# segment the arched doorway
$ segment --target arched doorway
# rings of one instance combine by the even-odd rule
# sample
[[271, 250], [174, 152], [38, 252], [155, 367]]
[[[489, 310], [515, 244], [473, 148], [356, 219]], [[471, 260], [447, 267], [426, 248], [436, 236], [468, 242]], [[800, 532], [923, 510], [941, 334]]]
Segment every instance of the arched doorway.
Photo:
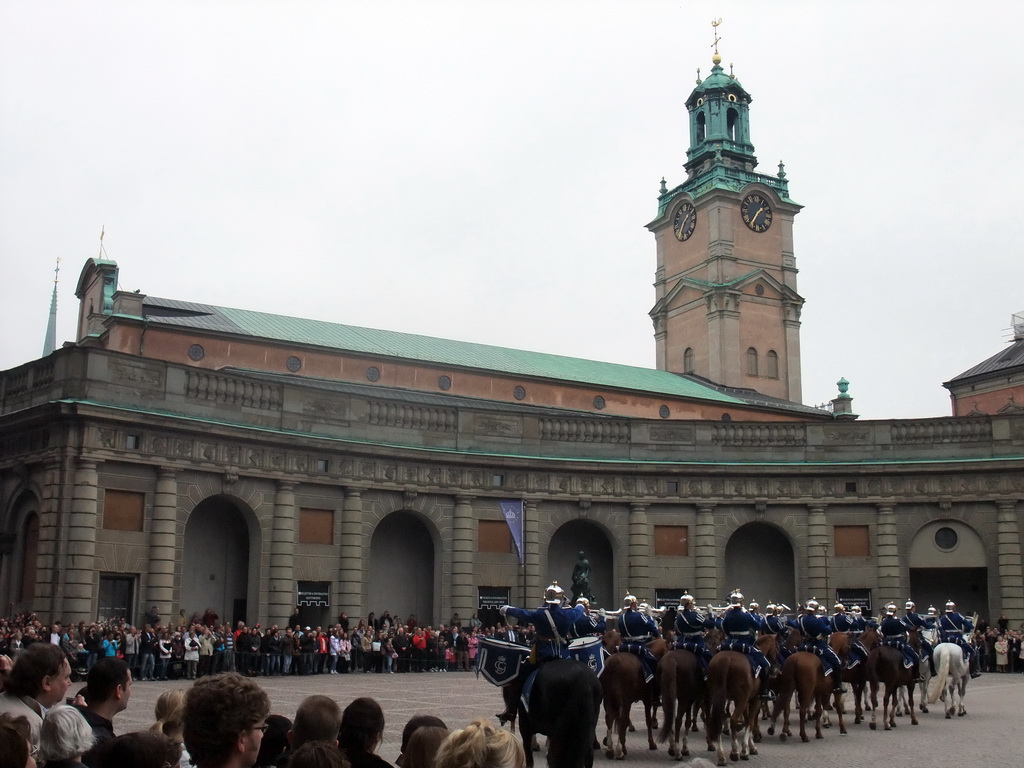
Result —
[[0, 540], [0, 594], [4, 595], [2, 608], [8, 615], [40, 609], [35, 604], [35, 589], [37, 580], [39, 529], [39, 504], [34, 492], [23, 491], [14, 498], [0, 530], [3, 535]]
[[367, 589], [367, 613], [373, 611], [379, 618], [386, 609], [394, 617], [405, 619], [411, 614], [415, 615], [419, 624], [436, 626], [442, 622], [447, 623], [447, 617], [437, 617], [435, 606], [435, 542], [431, 532], [420, 517], [408, 512], [400, 511], [388, 515], [377, 525], [371, 540], [369, 574]]
[[[563, 587], [568, 597], [571, 593], [572, 575], [580, 551], [583, 551], [590, 564], [590, 580], [595, 606], [616, 608], [617, 597], [614, 593], [614, 560], [611, 545], [603, 529], [591, 522], [584, 520], [572, 520], [559, 527], [552, 537], [548, 548], [547, 571], [541, 571], [542, 588], [555, 579]], [[529, 607], [535, 607], [542, 599], [543, 595], [528, 595], [526, 602]]]
[[950, 520], [937, 520], [924, 525], [914, 536], [909, 551], [910, 585], [910, 598], [916, 602], [918, 611], [924, 613], [928, 606], [935, 606], [941, 614], [946, 601], [952, 598], [960, 612], [969, 615], [976, 612], [982, 617], [990, 618], [987, 562], [984, 544], [978, 533], [962, 522]]
[[215, 496], [200, 501], [189, 517], [185, 528], [182, 564], [181, 607], [188, 617], [198, 611], [201, 615], [208, 608], [212, 608], [224, 622], [230, 620], [233, 626], [239, 621], [248, 621], [249, 595], [250, 531], [238, 503], [226, 496]]
[[725, 550], [725, 581], [722, 594], [714, 597], [723, 603], [731, 589], [740, 588], [747, 600], [755, 599], [763, 606], [770, 601], [783, 602], [790, 606], [799, 605], [796, 597], [794, 553], [791, 543], [783, 531], [766, 523], [755, 522], [742, 526], [730, 537]]

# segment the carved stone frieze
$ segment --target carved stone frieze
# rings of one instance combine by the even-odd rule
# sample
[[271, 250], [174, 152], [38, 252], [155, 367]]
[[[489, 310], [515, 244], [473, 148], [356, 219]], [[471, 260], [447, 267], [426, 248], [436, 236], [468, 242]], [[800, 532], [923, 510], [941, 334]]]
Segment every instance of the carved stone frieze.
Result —
[[695, 427], [687, 425], [656, 425], [649, 428], [649, 438], [652, 443], [671, 443], [692, 445], [695, 441]]
[[521, 438], [523, 434], [523, 424], [520, 418], [481, 414], [475, 416], [473, 421], [474, 429], [474, 434], [482, 436], [493, 436], [498, 437]]
[[163, 367], [155, 364], [150, 364], [140, 360], [133, 361], [119, 360], [110, 364], [110, 374], [114, 382], [131, 386], [139, 390], [155, 391], [164, 389]]
[[845, 424], [826, 427], [823, 431], [825, 438], [825, 442], [831, 445], [865, 445], [871, 441], [871, 427], [863, 426], [849, 426]]

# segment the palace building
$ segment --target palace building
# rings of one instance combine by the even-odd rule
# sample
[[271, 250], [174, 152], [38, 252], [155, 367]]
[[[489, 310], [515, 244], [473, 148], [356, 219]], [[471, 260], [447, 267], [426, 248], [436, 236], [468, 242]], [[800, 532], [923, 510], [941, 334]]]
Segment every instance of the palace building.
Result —
[[[877, 607], [912, 597], [922, 610], [952, 598], [964, 612], [1024, 620], [1021, 546], [1024, 505], [1024, 414], [1019, 407], [959, 408], [951, 418], [873, 421], [857, 419], [844, 381], [830, 411], [801, 405], [800, 296], [792, 233], [800, 206], [790, 198], [787, 173], [760, 174], [751, 139], [750, 96], [716, 58], [711, 72], [687, 98], [689, 137], [684, 180], [671, 188], [664, 181], [655, 217], [654, 369], [647, 369], [359, 327], [118, 291], [118, 265], [108, 260], [87, 260], [76, 288], [80, 306], [76, 340], [0, 375], [0, 588], [10, 611], [33, 610], [45, 620], [139, 619], [150, 604], [167, 616], [212, 608], [226, 620], [284, 624], [297, 603], [307, 624], [386, 610], [433, 625], [506, 603], [534, 605], [552, 578], [567, 586], [579, 551], [587, 552], [596, 602], [614, 608], [627, 591], [665, 606], [687, 589], [702, 603], [721, 604], [731, 588], [742, 587], [747, 597], [795, 605], [808, 597]], [[988, 362], [948, 383], [958, 402], [965, 387], [991, 390]], [[501, 500], [522, 504], [522, 554], [501, 510]]]

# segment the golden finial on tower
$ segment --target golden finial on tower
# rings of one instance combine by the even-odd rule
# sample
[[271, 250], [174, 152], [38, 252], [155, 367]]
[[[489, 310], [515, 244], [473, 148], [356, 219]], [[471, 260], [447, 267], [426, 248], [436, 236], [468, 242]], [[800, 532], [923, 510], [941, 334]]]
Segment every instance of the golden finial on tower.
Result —
[[717, 29], [722, 22], [722, 18], [711, 20], [711, 24], [713, 28], [713, 35], [714, 39], [712, 45], [714, 51], [712, 59], [714, 65], [718, 65], [722, 61], [718, 51], [718, 44], [722, 38], [718, 36]]

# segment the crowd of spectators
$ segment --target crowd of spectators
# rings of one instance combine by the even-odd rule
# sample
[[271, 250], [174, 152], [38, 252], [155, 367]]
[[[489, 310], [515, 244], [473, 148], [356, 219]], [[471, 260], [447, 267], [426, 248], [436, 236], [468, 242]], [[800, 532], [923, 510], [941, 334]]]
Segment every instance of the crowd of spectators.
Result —
[[974, 634], [973, 643], [981, 652], [981, 667], [983, 672], [1014, 673], [1024, 672], [1024, 623], [1017, 629], [1009, 629], [1009, 620], [1001, 614], [995, 625], [990, 625], [986, 619], [979, 619]]

